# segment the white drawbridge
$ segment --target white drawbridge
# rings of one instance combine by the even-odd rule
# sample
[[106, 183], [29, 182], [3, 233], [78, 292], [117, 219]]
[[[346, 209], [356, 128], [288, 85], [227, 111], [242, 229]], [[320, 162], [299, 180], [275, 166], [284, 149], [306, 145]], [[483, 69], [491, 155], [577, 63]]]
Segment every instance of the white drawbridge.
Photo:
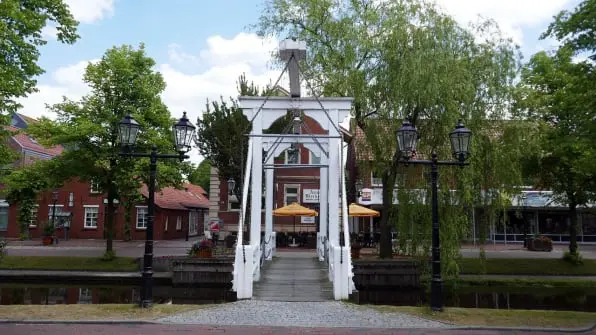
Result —
[[[317, 254], [320, 262], [326, 262], [329, 270], [329, 279], [333, 284], [333, 295], [336, 300], [347, 299], [354, 288], [349, 235], [342, 134], [339, 126], [349, 115], [353, 98], [337, 97], [300, 97], [300, 73], [298, 60], [305, 57], [306, 48], [304, 43], [290, 40], [280, 42], [280, 57], [286, 61], [290, 80], [290, 97], [239, 97], [239, 103], [245, 115], [252, 123], [252, 130], [250, 134], [242, 194], [240, 218], [238, 225], [238, 237], [235, 254], [233, 288], [237, 293], [238, 299], [248, 299], [253, 297], [253, 282], [259, 281], [262, 263], [272, 259], [275, 252], [275, 234], [273, 230], [273, 177], [274, 159], [294, 144], [299, 143], [321, 158], [320, 164], [310, 165], [291, 165], [295, 168], [306, 167], [320, 167], [320, 193], [319, 232], [317, 236]], [[274, 121], [286, 115], [289, 111], [294, 112], [296, 123], [302, 114], [316, 120], [327, 133], [326, 135], [293, 133], [289, 134], [263, 134], [263, 130], [269, 128]], [[250, 239], [249, 244], [242, 244], [247, 207], [248, 192], [251, 192]], [[265, 240], [261, 241], [261, 221], [263, 170], [265, 170]], [[340, 237], [340, 223], [343, 228], [343, 233]], [[340, 238], [344, 239], [343, 247], [340, 244]]]

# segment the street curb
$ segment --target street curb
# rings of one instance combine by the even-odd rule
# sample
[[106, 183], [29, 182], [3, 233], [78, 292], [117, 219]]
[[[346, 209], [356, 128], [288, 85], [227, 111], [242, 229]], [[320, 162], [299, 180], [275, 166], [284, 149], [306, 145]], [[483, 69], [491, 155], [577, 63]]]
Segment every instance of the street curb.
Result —
[[448, 329], [459, 330], [482, 330], [505, 331], [523, 331], [546, 332], [569, 333], [585, 333], [590, 332], [596, 329], [596, 322], [591, 325], [583, 328], [548, 328], [526, 327], [512, 327], [490, 326], [457, 326], [447, 327]]
[[[500, 331], [517, 331], [540, 332], [575, 333], [586, 333], [596, 329], [596, 322], [590, 326], [582, 328], [547, 328], [525, 327], [501, 327], [479, 326], [456, 326], [445, 324], [445, 327], [429, 328], [386, 328], [389, 329], [443, 329], [469, 331], [479, 330]], [[195, 324], [193, 323], [175, 323], [145, 320], [12, 320], [0, 319], [0, 324], [87, 324], [91, 325], [96, 324], [137, 325], [153, 325], [160, 324], [167, 325], [169, 324], [176, 325]], [[228, 325], [215, 325], [205, 324], [205, 326], [222, 327], [227, 327]], [[236, 327], [240, 325], [229, 325], [232, 327]], [[334, 328], [344, 328], [342, 327], [331, 327]], [[305, 328], [312, 328], [310, 327], [302, 327]]]
[[125, 325], [128, 324], [132, 325], [147, 324], [162, 324], [159, 322], [148, 320], [16, 320], [0, 319], [0, 324], [121, 324]]

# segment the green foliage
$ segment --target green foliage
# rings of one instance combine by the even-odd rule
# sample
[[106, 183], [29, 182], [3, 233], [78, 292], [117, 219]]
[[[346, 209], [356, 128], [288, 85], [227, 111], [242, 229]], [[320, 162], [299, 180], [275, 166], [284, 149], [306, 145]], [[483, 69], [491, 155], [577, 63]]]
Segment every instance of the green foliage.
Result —
[[57, 39], [61, 42], [70, 44], [75, 42], [78, 37], [76, 30], [78, 23], [73, 17], [63, 0], [32, 0], [28, 1], [12, 0], [3, 0], [0, 5], [0, 36], [2, 36], [2, 46], [0, 52], [3, 61], [0, 65], [0, 112], [10, 111], [14, 112], [20, 105], [13, 99], [25, 96], [36, 91], [35, 87], [36, 83], [35, 77], [45, 72], [37, 63], [40, 54], [38, 48], [46, 44], [41, 32], [47, 25], [56, 25]]
[[574, 253], [568, 252], [570, 251], [565, 251], [564, 256], [561, 258], [565, 261], [570, 263], [574, 265], [582, 265], [584, 264], [584, 260], [580, 253], [578, 252]]
[[[71, 101], [65, 98], [62, 103], [50, 107], [58, 115], [55, 121], [43, 117], [39, 123], [29, 127], [28, 131], [41, 143], [45, 145], [63, 144], [67, 150], [60, 156], [53, 159], [59, 161], [62, 168], [61, 175], [66, 179], [77, 177], [84, 181], [95, 180], [99, 182], [109, 201], [106, 215], [107, 251], [112, 251], [113, 231], [113, 222], [115, 207], [113, 200], [120, 198], [137, 198], [142, 183], [147, 184], [149, 179], [149, 158], [120, 157], [120, 145], [118, 141], [118, 122], [128, 114], [132, 115], [142, 128], [134, 151], [147, 153], [154, 144], [160, 151], [171, 152], [174, 147], [171, 127], [174, 122], [160, 97], [166, 85], [161, 74], [153, 70], [156, 61], [146, 55], [144, 44], [137, 49], [126, 45], [109, 49], [98, 63], [91, 63], [87, 66], [83, 79], [90, 89], [90, 93], [78, 101]], [[177, 159], [158, 161], [157, 189], [170, 185], [179, 186], [182, 181], [181, 171], [189, 169], [187, 164], [181, 164]]]
[[193, 169], [191, 173], [188, 178], [189, 182], [192, 184], [201, 186], [206, 192], [209, 192], [210, 184], [210, 176], [211, 164], [209, 160], [205, 159], [194, 169]]
[[[0, 47], [0, 92], [0, 125], [8, 124], [10, 112], [15, 112], [20, 106], [16, 100], [36, 91], [36, 77], [42, 74], [43, 70], [37, 63], [40, 53], [38, 48], [46, 44], [41, 32], [48, 25], [55, 25], [57, 32], [57, 41], [70, 44], [75, 42], [78, 37], [76, 30], [78, 23], [73, 17], [63, 0], [32, 0], [28, 1], [14, 0], [1, 0], [0, 5], [0, 34], [1, 38]], [[10, 162], [10, 151], [2, 139], [9, 134], [4, 128], [0, 126], [0, 166]]]
[[29, 223], [32, 218], [32, 210], [35, 206], [40, 192], [59, 186], [62, 181], [58, 178], [61, 174], [61, 167], [58, 161], [50, 160], [40, 160], [32, 164], [13, 171], [2, 179], [5, 187], [6, 198], [9, 202], [18, 204], [18, 210], [17, 219], [21, 235], [25, 236]]
[[569, 249], [571, 254], [577, 254], [577, 208], [596, 198], [596, 77], [593, 61], [575, 61], [574, 57], [578, 51], [594, 51], [596, 44], [594, 37], [594, 12], [596, 1], [587, 0], [581, 3], [573, 13], [563, 12], [557, 16], [543, 37], [554, 36], [564, 44], [553, 53], [541, 52], [534, 55], [522, 71], [521, 81], [517, 87], [517, 113], [519, 118], [530, 120], [535, 124], [536, 130], [533, 135], [539, 142], [538, 150], [533, 150], [524, 165], [527, 174], [531, 176], [535, 185], [553, 190], [557, 199], [568, 206], [570, 213], [570, 242]]
[[112, 261], [116, 258], [116, 255], [114, 251], [112, 250], [108, 251], [106, 251], [100, 259], [107, 262]]
[[[248, 139], [247, 135], [251, 130], [252, 126], [239, 107], [237, 100], [230, 98], [229, 103], [222, 98], [218, 101], [207, 101], [206, 108], [203, 112], [201, 117], [197, 119], [196, 139], [195, 143], [201, 155], [213, 166], [218, 169], [219, 176], [224, 180], [234, 178], [239, 191], [241, 178], [242, 166], [246, 159], [248, 148]], [[239, 96], [277, 95], [278, 93], [275, 88], [268, 86], [261, 90], [253, 82], [249, 82], [244, 75], [240, 75], [237, 85]]]
[[[390, 229], [396, 227], [400, 248], [413, 255], [428, 255], [430, 250], [430, 196], [428, 179], [420, 178], [424, 171], [398, 165], [399, 154], [396, 150], [395, 132], [406, 116], [419, 128], [420, 136], [419, 152], [428, 156], [434, 149], [442, 160], [451, 157], [447, 136], [460, 118], [474, 132], [471, 165], [465, 169], [445, 168], [440, 170], [441, 256], [444, 262], [443, 273], [457, 276], [460, 242], [468, 233], [470, 225], [469, 214], [474, 206], [483, 208], [481, 222], [496, 224], [506, 201], [505, 194], [513, 194], [521, 183], [521, 166], [515, 163], [524, 155], [526, 146], [520, 146], [527, 124], [500, 122], [510, 110], [513, 81], [516, 75], [520, 58], [518, 48], [508, 39], [504, 38], [493, 22], [487, 21], [465, 29], [431, 3], [424, 1], [349, 1], [340, 6], [333, 0], [268, 0], [257, 27], [259, 35], [272, 35], [283, 38], [290, 36], [307, 42], [307, 66], [302, 67], [314, 93], [326, 96], [353, 96], [353, 117], [366, 136], [365, 150], [372, 150], [372, 162], [361, 162], [358, 172], [365, 176], [372, 170], [383, 180], [383, 207], [381, 219], [380, 257], [391, 257]], [[414, 199], [412, 188], [421, 190], [427, 202]], [[393, 189], [397, 183], [399, 205], [393, 206]], [[450, 187], [459, 191], [454, 195], [449, 191]]]
[[6, 248], [8, 243], [7, 242], [5, 239], [0, 239], [0, 262], [2, 261], [6, 252]]
[[590, 58], [596, 61], [596, 0], [584, 0], [571, 12], [566, 10], [561, 12], [556, 16], [554, 21], [549, 26], [546, 32], [542, 36], [542, 38], [553, 37], [562, 42], [568, 47], [577, 52], [584, 52], [591, 53]]
[[52, 236], [55, 232], [55, 228], [56, 230], [54, 223], [50, 222], [45, 222], [43, 225], [43, 236]]
[[472, 275], [534, 275], [551, 276], [555, 275], [564, 276], [592, 276], [596, 275], [596, 260], [585, 260], [582, 266], [576, 266], [571, 263], [561, 259], [533, 258], [521, 259], [489, 258], [484, 261], [476, 258], [465, 258], [460, 261], [461, 269], [461, 274]]

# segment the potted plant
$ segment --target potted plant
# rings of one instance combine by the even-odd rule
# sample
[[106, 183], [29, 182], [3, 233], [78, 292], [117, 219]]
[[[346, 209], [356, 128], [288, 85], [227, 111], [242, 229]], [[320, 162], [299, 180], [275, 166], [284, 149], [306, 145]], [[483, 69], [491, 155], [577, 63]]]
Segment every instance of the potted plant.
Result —
[[357, 242], [355, 242], [351, 244], [351, 255], [352, 259], [359, 259], [360, 257], [360, 252], [362, 248], [361, 244]]
[[535, 238], [531, 239], [529, 244], [528, 245], [528, 250], [533, 251], [545, 251], [549, 252], [553, 250], [552, 243], [552, 239], [549, 238], [545, 236], [542, 235]]
[[191, 248], [188, 253], [189, 255], [193, 257], [204, 258], [211, 258], [213, 255], [213, 242], [210, 240], [205, 238], [193, 244]]
[[43, 245], [51, 245], [53, 242], [54, 238], [55, 226], [50, 223], [45, 223], [44, 226], [42, 236], [42, 241]]

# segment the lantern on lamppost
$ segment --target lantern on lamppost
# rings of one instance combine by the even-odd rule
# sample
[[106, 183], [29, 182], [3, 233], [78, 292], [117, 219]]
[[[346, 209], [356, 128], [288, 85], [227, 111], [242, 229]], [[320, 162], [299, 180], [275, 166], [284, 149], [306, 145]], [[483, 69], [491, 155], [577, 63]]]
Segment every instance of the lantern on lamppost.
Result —
[[182, 117], [174, 124], [172, 129], [174, 134], [174, 147], [178, 154], [159, 154], [157, 151], [157, 146], [153, 146], [150, 153], [143, 153], [131, 152], [131, 149], [135, 146], [141, 130], [139, 123], [129, 114], [119, 122], [118, 131], [118, 138], [122, 147], [121, 156], [130, 157], [143, 157], [150, 158], [150, 170], [148, 190], [148, 210], [146, 224], [146, 234], [145, 249], [143, 261], [141, 300], [139, 306], [146, 308], [152, 306], [152, 275], [154, 226], [155, 210], [155, 182], [157, 170], [157, 159], [165, 159], [176, 158], [182, 161], [190, 157], [185, 154], [191, 150], [191, 142], [194, 136], [195, 126], [189, 121], [184, 112]]
[[432, 213], [432, 256], [431, 305], [432, 311], [443, 311], [442, 285], [440, 253], [440, 237], [438, 205], [438, 167], [442, 165], [451, 165], [464, 166], [470, 164], [465, 162], [471, 155], [470, 148], [472, 133], [470, 130], [464, 127], [462, 120], [459, 120], [455, 128], [449, 135], [453, 160], [455, 161], [439, 161], [437, 153], [433, 151], [431, 156], [431, 160], [415, 160], [411, 159], [416, 151], [418, 136], [418, 130], [406, 118], [396, 135], [401, 158], [400, 162], [404, 164], [410, 164], [427, 165], [431, 167], [431, 189], [432, 193], [431, 197]]

